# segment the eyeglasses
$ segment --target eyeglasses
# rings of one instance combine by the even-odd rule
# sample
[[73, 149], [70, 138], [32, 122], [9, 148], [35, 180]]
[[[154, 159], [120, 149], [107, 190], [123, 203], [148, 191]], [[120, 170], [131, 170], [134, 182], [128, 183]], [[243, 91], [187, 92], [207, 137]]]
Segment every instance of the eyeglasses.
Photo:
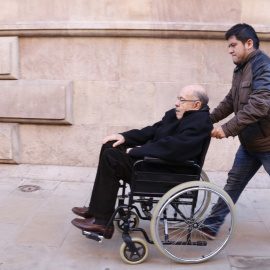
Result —
[[177, 100], [181, 103], [179, 104], [184, 104], [186, 102], [195, 102], [200, 100], [186, 100], [182, 98], [178, 97], [177, 96]]

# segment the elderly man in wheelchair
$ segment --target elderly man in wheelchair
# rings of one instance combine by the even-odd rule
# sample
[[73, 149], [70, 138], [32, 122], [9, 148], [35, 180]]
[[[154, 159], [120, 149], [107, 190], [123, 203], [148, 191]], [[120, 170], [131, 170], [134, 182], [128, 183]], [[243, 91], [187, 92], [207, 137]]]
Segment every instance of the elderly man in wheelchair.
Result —
[[[209, 117], [208, 98], [206, 90], [201, 85], [188, 85], [180, 90], [174, 109], [167, 111], [161, 121], [140, 130], [136, 129], [106, 137], [103, 141], [103, 145], [101, 149], [96, 177], [89, 205], [88, 207], [76, 207], [72, 209], [73, 213], [84, 218], [75, 218], [71, 223], [81, 230], [86, 237], [100, 242], [105, 238], [110, 239], [114, 232], [114, 223], [122, 235], [124, 242], [120, 250], [121, 257], [125, 262], [133, 264], [139, 263], [145, 260], [148, 254], [148, 247], [146, 242], [139, 238], [131, 238], [130, 233], [136, 231], [142, 233], [148, 243], [155, 244], [164, 255], [177, 262], [188, 263], [195, 263], [207, 260], [218, 253], [224, 248], [233, 232], [235, 220], [235, 210], [229, 196], [223, 191], [209, 182], [207, 175], [201, 170], [210, 141], [210, 134], [213, 127]], [[225, 236], [219, 232], [220, 237], [211, 242], [203, 221], [211, 215], [209, 205], [213, 204], [220, 199], [223, 203], [222, 212], [226, 207], [229, 211], [227, 224], [229, 228]], [[138, 228], [139, 219], [151, 220], [151, 241], [144, 229]], [[117, 208], [115, 208], [119, 187], [123, 188]], [[130, 184], [130, 192], [125, 195], [126, 183]], [[135, 204], [140, 204], [141, 212]], [[129, 200], [125, 205], [125, 198]], [[216, 210], [215, 215], [220, 213]]]

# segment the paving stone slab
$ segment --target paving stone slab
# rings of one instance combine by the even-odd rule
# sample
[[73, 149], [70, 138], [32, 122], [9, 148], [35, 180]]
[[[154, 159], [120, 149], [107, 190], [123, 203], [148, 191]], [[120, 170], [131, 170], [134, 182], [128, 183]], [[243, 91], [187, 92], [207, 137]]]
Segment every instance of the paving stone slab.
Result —
[[231, 269], [234, 270], [246, 269], [251, 270], [259, 270], [257, 269], [264, 270], [269, 270], [270, 268], [270, 257], [266, 257], [248, 256], [229, 256], [229, 260], [232, 267]]

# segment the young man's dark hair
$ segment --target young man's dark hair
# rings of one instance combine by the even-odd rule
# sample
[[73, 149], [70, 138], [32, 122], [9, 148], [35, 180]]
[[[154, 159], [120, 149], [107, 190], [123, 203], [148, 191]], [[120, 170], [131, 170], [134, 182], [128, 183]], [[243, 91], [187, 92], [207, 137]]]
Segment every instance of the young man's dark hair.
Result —
[[226, 40], [228, 40], [231, 36], [235, 36], [237, 40], [241, 41], [244, 45], [249, 39], [253, 40], [253, 47], [256, 49], [260, 48], [259, 47], [259, 40], [257, 35], [255, 31], [251, 26], [244, 23], [242, 24], [237, 24], [230, 28], [225, 35]]

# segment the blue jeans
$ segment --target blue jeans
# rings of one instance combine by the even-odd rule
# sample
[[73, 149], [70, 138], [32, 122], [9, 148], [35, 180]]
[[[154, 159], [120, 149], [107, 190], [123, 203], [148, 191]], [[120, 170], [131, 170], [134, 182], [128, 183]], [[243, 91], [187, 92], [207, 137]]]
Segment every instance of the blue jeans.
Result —
[[[224, 189], [230, 196], [233, 202], [236, 203], [242, 192], [248, 183], [262, 165], [268, 174], [270, 175], [270, 151], [266, 152], [252, 152], [246, 151], [241, 145], [236, 154], [233, 166], [228, 175], [227, 183], [224, 188]], [[209, 226], [213, 230], [217, 232], [219, 228], [222, 224], [224, 222], [225, 218], [229, 211], [227, 207], [220, 199], [212, 209], [211, 213], [211, 217], [207, 218], [204, 222], [204, 224]]]

